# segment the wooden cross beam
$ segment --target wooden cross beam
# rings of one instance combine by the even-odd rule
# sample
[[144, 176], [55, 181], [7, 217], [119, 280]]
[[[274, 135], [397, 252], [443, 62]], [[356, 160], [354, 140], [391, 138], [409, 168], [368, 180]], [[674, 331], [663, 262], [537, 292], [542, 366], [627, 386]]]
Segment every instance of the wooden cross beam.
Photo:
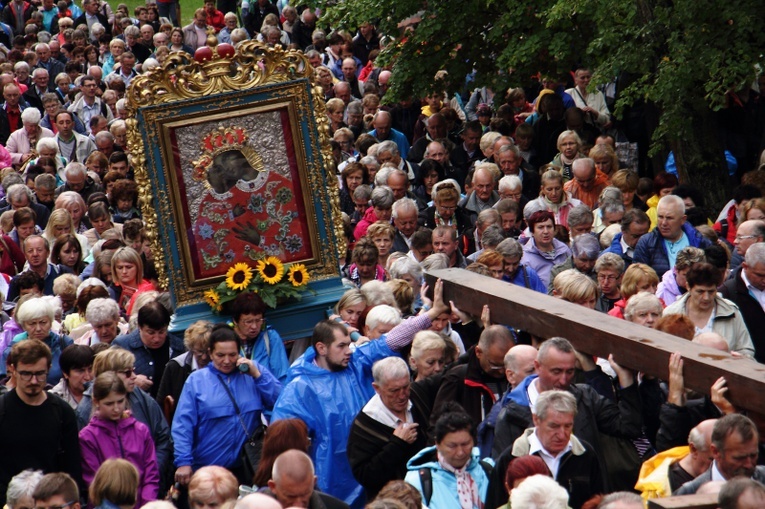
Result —
[[480, 316], [484, 304], [489, 304], [492, 322], [509, 325], [543, 338], [559, 336], [567, 338], [580, 352], [605, 358], [612, 352], [617, 363], [626, 367], [666, 380], [668, 376], [668, 361], [671, 353], [680, 352], [684, 359], [684, 371], [685, 387], [707, 395], [713, 383], [721, 376], [725, 377], [729, 388], [728, 398], [738, 408], [763, 413], [762, 396], [765, 392], [765, 366], [749, 359], [733, 357], [723, 352], [698, 345], [674, 336], [622, 320], [515, 285], [460, 269], [430, 270], [425, 279], [432, 290], [437, 277], [444, 281], [444, 298], [446, 302], [453, 301], [458, 308], [474, 316]]
[[695, 495], [678, 496], [662, 498], [652, 499], [648, 501], [648, 509], [716, 509], [718, 506], [718, 494], [693, 494]]

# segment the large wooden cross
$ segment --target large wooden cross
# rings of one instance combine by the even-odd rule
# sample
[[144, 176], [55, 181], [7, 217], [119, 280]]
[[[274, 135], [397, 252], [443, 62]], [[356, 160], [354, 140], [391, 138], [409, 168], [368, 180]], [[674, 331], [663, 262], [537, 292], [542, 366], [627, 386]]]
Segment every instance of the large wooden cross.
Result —
[[[490, 306], [492, 322], [509, 325], [543, 338], [559, 336], [567, 339], [581, 352], [605, 358], [612, 353], [616, 362], [628, 368], [666, 380], [668, 376], [668, 361], [671, 353], [680, 352], [684, 359], [684, 371], [685, 387], [707, 395], [713, 383], [722, 375], [726, 378], [729, 389], [727, 397], [737, 408], [765, 414], [765, 366], [747, 358], [735, 358], [723, 352], [698, 345], [674, 336], [622, 320], [515, 285], [460, 269], [433, 270], [425, 275], [431, 291], [437, 277], [444, 281], [444, 301], [453, 301], [459, 309], [475, 316], [480, 316], [484, 303]], [[755, 331], [756, 334], [765, 334], [765, 331]]]

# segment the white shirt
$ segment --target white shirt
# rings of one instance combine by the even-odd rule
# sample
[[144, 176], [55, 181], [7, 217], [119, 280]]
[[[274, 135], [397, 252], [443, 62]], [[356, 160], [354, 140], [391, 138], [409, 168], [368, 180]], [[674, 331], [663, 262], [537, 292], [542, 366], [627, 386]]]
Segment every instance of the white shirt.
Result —
[[[393, 414], [382, 402], [378, 394], [375, 394], [371, 400], [366, 404], [362, 410], [364, 413], [376, 421], [382, 424], [395, 429], [400, 424], [403, 422], [400, 418]], [[410, 400], [407, 406], [405, 423], [410, 424], [414, 423], [411, 411], [412, 403]]]
[[712, 466], [712, 476], [711, 480], [714, 481], [728, 481], [726, 480], [718, 469], [716, 465], [716, 461], [713, 461]]
[[528, 438], [530, 445], [529, 454], [534, 454], [538, 452], [550, 471], [554, 479], [557, 479], [557, 476], [562, 456], [572, 449], [570, 440], [564, 449], [555, 456], [546, 450], [534, 431]]
[[620, 243], [622, 250], [625, 255], [631, 259], [634, 257], [634, 248], [628, 246], [624, 240], [623, 235], [620, 239]]
[[534, 413], [534, 407], [540, 393], [537, 386], [538, 378], [533, 381], [527, 386], [527, 393], [529, 400], [529, 407], [531, 412]]
[[746, 276], [746, 270], [742, 269], [741, 274], [742, 279], [750, 295], [757, 300], [761, 307], [765, 310], [765, 291], [759, 290], [751, 284]]

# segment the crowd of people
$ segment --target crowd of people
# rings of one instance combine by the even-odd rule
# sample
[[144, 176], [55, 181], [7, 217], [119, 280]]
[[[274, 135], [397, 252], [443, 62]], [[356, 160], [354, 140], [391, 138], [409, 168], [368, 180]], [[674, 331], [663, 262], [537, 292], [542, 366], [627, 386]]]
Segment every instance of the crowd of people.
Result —
[[[505, 507], [636, 509], [649, 497], [718, 491], [721, 509], [765, 506], [765, 468], [759, 465], [759, 424], [726, 400], [727, 382], [720, 378], [704, 394], [685, 390], [682, 356], [672, 355], [663, 380], [632, 372], [610, 358], [595, 358], [573, 348], [577, 338], [539, 338], [513, 325], [512, 317], [471, 316], [443, 298], [442, 284], [424, 285], [424, 270], [458, 268], [600, 311], [604, 320], [625, 320], [758, 362], [765, 359], [765, 241], [765, 161], [762, 156], [763, 106], [756, 91], [735, 95], [719, 117], [729, 157], [738, 161], [737, 188], [718, 216], [705, 206], [703, 192], [678, 180], [671, 164], [651, 172], [642, 147], [636, 152], [610, 111], [614, 94], [590, 87], [591, 70], [582, 65], [564, 77], [546, 77], [500, 92], [485, 88], [392, 102], [385, 96], [396, 69], [376, 65], [377, 56], [392, 39], [365, 22], [356, 33], [325, 29], [316, 11], [279, 2], [207, 0], [182, 27], [174, 0], [129, 9], [102, 0], [29, 2], [9, 0], [0, 17], [0, 187], [0, 291], [3, 296], [0, 373], [0, 496], [10, 509], [228, 507], [239, 509], [301, 508], [490, 509]], [[341, 269], [346, 290], [329, 319], [316, 324], [308, 345], [288, 351], [278, 331], [266, 323], [267, 306], [257, 294], [243, 292], [231, 303], [231, 323], [195, 322], [180, 336], [168, 331], [173, 313], [171, 296], [159, 290], [134, 179], [126, 133], [125, 91], [135, 76], [162, 64], [172, 51], [195, 52], [211, 35], [234, 45], [251, 38], [304, 51], [324, 94], [348, 247]]]

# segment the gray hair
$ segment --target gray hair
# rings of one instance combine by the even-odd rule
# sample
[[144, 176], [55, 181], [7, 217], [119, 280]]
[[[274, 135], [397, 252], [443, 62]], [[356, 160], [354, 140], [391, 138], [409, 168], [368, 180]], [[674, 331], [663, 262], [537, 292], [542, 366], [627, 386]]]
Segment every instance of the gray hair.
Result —
[[545, 358], [549, 350], [553, 348], [563, 353], [574, 353], [573, 345], [566, 339], [562, 337], [554, 337], [544, 341], [540, 346], [537, 358], [540, 363]]
[[26, 496], [31, 498], [37, 485], [44, 476], [41, 470], [37, 470], [27, 469], [13, 477], [10, 481], [8, 485], [6, 496], [8, 506], [14, 508], [20, 499]]
[[453, 185], [459, 194], [461, 194], [461, 188], [458, 182], [452, 178], [448, 178], [438, 182], [434, 185], [431, 194], [431, 200], [435, 201], [439, 187], [442, 185], [449, 183]]
[[396, 305], [394, 294], [389, 286], [384, 282], [376, 280], [372, 280], [362, 285], [360, 291], [365, 298], [368, 306], [375, 306], [385, 304], [395, 307]]
[[600, 209], [601, 217], [605, 217], [605, 214], [618, 213], [624, 213], [625, 209], [623, 203], [619, 201], [609, 200], [602, 202]]
[[680, 270], [690, 268], [693, 264], [703, 262], [707, 259], [704, 250], [699, 248], [689, 246], [680, 250], [676, 257], [675, 269]]
[[421, 263], [424, 270], [436, 270], [445, 269], [449, 267], [449, 258], [446, 254], [442, 253], [433, 253], [425, 258]]
[[588, 234], [586, 235], [579, 235], [573, 239], [571, 248], [573, 257], [576, 258], [585, 257], [591, 260], [597, 259], [600, 252], [600, 245], [597, 239], [594, 235]]
[[386, 382], [392, 380], [404, 378], [409, 378], [410, 372], [406, 362], [401, 357], [395, 356], [390, 356], [378, 361], [374, 363], [372, 370], [373, 378], [375, 383], [382, 385]]
[[375, 187], [387, 186], [387, 182], [389, 174], [395, 169], [399, 169], [395, 165], [388, 163], [384, 163], [375, 175], [374, 179], [374, 183]]
[[519, 486], [511, 491], [510, 498], [510, 506], [520, 508], [551, 509], [566, 509], [568, 505], [569, 494], [565, 489], [556, 482], [553, 478], [546, 475], [537, 474], [526, 478]]
[[412, 358], [417, 359], [426, 351], [439, 349], [443, 351], [446, 347], [446, 340], [438, 333], [433, 331], [425, 330], [416, 333], [411, 345], [410, 356]]
[[481, 237], [481, 243], [484, 249], [496, 248], [499, 244], [505, 240], [505, 236], [501, 227], [495, 224], [494, 224], [487, 227], [484, 231]]
[[86, 166], [81, 163], [77, 162], [71, 162], [65, 167], [64, 174], [66, 178], [72, 177], [77, 175], [87, 178], [87, 170]]
[[694, 446], [697, 450], [702, 451], [709, 451], [709, 444], [707, 444], [703, 433], [697, 425], [690, 432], [688, 438], [688, 442]]
[[377, 325], [382, 324], [397, 326], [402, 320], [400, 311], [393, 306], [382, 304], [373, 307], [367, 314], [365, 322], [365, 325], [371, 329], [374, 329]]
[[247, 31], [243, 28], [240, 27], [233, 30], [230, 35], [232, 42], [237, 43], [249, 39], [249, 35]]
[[2, 179], [0, 185], [7, 194], [10, 187], [17, 184], [24, 185], [24, 180], [20, 173], [12, 172]]
[[53, 306], [48, 300], [41, 297], [37, 297], [28, 300], [23, 303], [20, 308], [16, 309], [14, 317], [17, 323], [23, 327], [27, 321], [46, 317], [53, 321], [55, 317], [55, 310]]
[[21, 115], [22, 122], [25, 123], [38, 124], [41, 119], [41, 114], [37, 108], [26, 108]]
[[371, 202], [373, 207], [377, 207], [383, 209], [387, 209], [391, 208], [394, 201], [393, 191], [388, 186], [380, 186], [373, 189], [371, 196]]
[[753, 267], [760, 264], [765, 264], [765, 242], [760, 242], [752, 245], [747, 249], [745, 256], [745, 262], [748, 267]]
[[599, 202], [612, 201], [622, 203], [623, 197], [622, 193], [620, 189], [614, 186], [606, 186], [600, 193], [599, 198]]
[[618, 254], [608, 252], [600, 256], [596, 262], [594, 269], [596, 273], [603, 269], [613, 269], [621, 275], [624, 271], [625, 267], [625, 262]]
[[106, 140], [113, 142], [115, 141], [114, 135], [109, 131], [101, 131], [95, 135], [95, 141], [97, 144]]
[[576, 399], [572, 394], [567, 391], [557, 390], [549, 390], [540, 394], [534, 406], [534, 412], [540, 420], [545, 420], [550, 410], [575, 416], [577, 412], [577, 404]]
[[499, 191], [512, 191], [516, 189], [522, 189], [522, 182], [520, 178], [516, 175], [505, 175], [499, 180], [498, 187]]
[[596, 509], [616, 509], [619, 507], [618, 502], [622, 502], [630, 504], [640, 504], [641, 508], [643, 505], [643, 501], [641, 497], [635, 493], [624, 491], [610, 493], [604, 497], [598, 505]]
[[96, 298], [89, 301], [86, 311], [86, 320], [92, 325], [99, 324], [111, 319], [116, 320], [120, 320], [120, 311], [116, 301], [110, 298]]
[[588, 223], [592, 224], [594, 217], [592, 212], [586, 205], [582, 204], [572, 208], [569, 212], [567, 220], [568, 225], [569, 229], [573, 228], [573, 227]]
[[671, 194], [670, 195], [666, 195], [659, 200], [657, 207], [657, 209], [662, 206], [671, 206], [675, 207], [679, 209], [681, 215], [685, 215], [685, 203], [681, 197]]
[[390, 152], [391, 156], [395, 157], [400, 154], [398, 147], [395, 142], [390, 140], [379, 142], [376, 154], [379, 154], [383, 152]]
[[137, 26], [131, 25], [130, 25], [123, 30], [124, 35], [127, 36], [136, 37], [140, 37], [140, 30]]
[[[536, 198], [535, 200], [529, 201], [525, 206], [523, 210], [523, 216], [525, 220], [528, 220], [535, 212], [548, 210], [547, 209], [546, 205]], [[570, 218], [571, 211], [569, 214], [569, 220]]]
[[501, 221], [501, 218], [499, 213], [496, 209], [492, 208], [487, 209], [483, 210], [478, 214], [476, 221], [476, 227], [481, 228], [488, 224], [495, 224]]
[[50, 150], [54, 150], [58, 155], [59, 150], [58, 144], [54, 138], [42, 138], [37, 142], [36, 149], [39, 154], [43, 149]]
[[418, 282], [422, 279], [423, 269], [421, 265], [410, 257], [409, 256], [405, 256], [394, 261], [388, 270], [391, 279], [401, 279], [401, 275], [409, 275]]
[[635, 314], [640, 310], [649, 309], [652, 307], [657, 310], [660, 315], [663, 311], [663, 307], [660, 299], [656, 295], [649, 292], [644, 291], [636, 294], [629, 298], [623, 314], [626, 321], [631, 321]]
[[22, 184], [12, 184], [6, 191], [7, 198], [9, 204], [13, 202], [17, 202], [22, 197], [26, 196], [30, 204], [34, 202], [34, 197], [32, 191], [26, 185]]
[[521, 258], [523, 255], [523, 249], [521, 244], [515, 239], [511, 238], [507, 238], [500, 242], [496, 247], [496, 251], [500, 254], [505, 258]]
[[363, 106], [360, 100], [352, 100], [346, 107], [346, 113], [350, 115], [351, 114], [363, 114]]
[[517, 157], [515, 158], [521, 157], [520, 151], [516, 145], [512, 143], [511, 144], [507, 144], [503, 145], [497, 150], [497, 154], [500, 155], [503, 153], [507, 152], [511, 152]]
[[[413, 199], [406, 197], [398, 199], [393, 203], [392, 208], [392, 217], [397, 218], [399, 213], [408, 211], [418, 213], [418, 208], [416, 203]], [[402, 173], [406, 173], [402, 171]]]

